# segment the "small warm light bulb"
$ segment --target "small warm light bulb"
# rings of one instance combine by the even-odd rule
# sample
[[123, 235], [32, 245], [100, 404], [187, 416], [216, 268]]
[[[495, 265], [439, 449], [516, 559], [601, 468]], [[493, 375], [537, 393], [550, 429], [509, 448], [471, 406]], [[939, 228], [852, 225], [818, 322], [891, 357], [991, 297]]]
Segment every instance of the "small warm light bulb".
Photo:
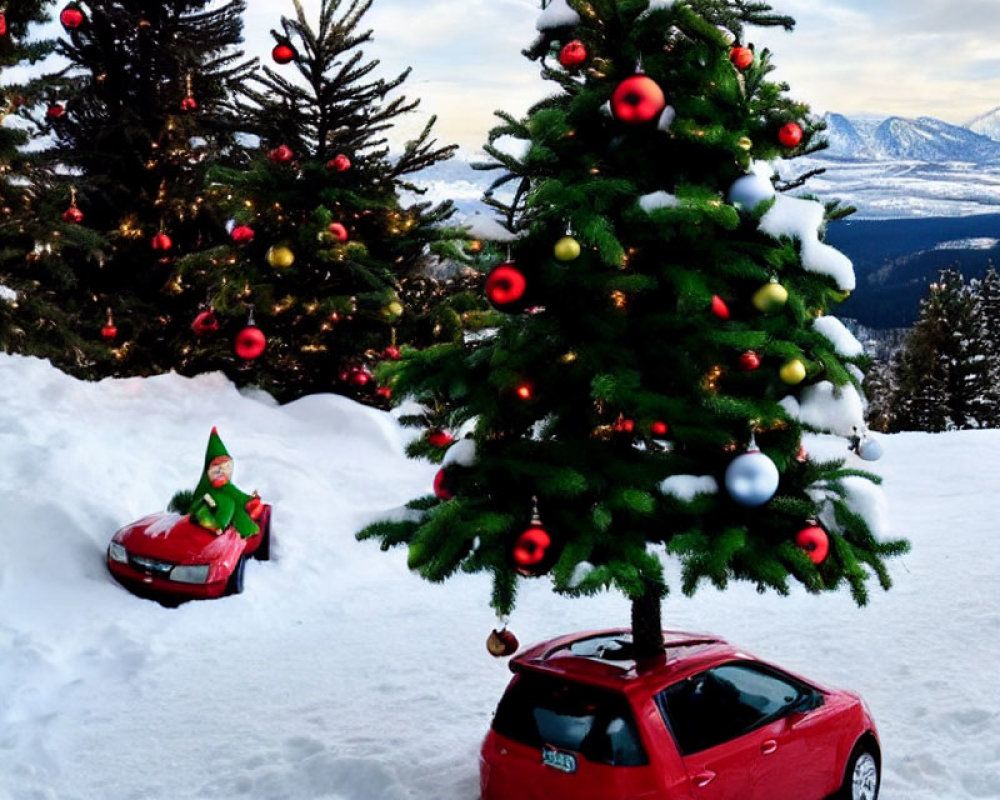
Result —
[[532, 383], [528, 382], [523, 382], [517, 386], [515, 392], [518, 397], [523, 400], [529, 400], [533, 397], [534, 391], [534, 387]]

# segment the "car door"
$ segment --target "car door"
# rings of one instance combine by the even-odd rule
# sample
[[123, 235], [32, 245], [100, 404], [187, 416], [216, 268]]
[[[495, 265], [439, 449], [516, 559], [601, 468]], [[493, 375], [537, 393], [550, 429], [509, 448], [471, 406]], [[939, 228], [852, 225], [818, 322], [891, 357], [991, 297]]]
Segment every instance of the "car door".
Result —
[[655, 699], [677, 745], [691, 788], [691, 795], [698, 800], [805, 800], [806, 794], [773, 793], [773, 786], [779, 774], [768, 769], [765, 783], [759, 783], [762, 761], [776, 755], [785, 715], [801, 698], [801, 688], [755, 664], [735, 662], [715, 667], [676, 683], [660, 692]]

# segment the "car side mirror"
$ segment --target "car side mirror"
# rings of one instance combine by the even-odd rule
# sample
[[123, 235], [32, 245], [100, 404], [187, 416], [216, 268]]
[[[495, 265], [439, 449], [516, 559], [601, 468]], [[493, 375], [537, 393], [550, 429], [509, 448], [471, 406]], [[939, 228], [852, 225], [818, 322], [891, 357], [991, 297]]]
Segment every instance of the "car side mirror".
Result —
[[814, 690], [807, 690], [802, 695], [794, 704], [789, 711], [793, 714], [803, 714], [815, 710], [823, 705], [823, 694]]

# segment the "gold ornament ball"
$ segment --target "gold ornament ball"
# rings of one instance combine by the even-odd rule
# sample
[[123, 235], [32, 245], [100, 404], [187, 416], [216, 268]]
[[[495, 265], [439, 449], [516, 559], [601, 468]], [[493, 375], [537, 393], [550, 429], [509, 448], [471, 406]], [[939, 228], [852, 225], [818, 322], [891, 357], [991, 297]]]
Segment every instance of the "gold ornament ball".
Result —
[[581, 247], [578, 241], [570, 236], [565, 236], [558, 241], [554, 247], [554, 254], [557, 260], [565, 262], [572, 261], [579, 257], [581, 253]]
[[806, 378], [807, 373], [805, 365], [799, 359], [794, 359], [787, 362], [780, 368], [779, 373], [781, 380], [785, 383], [791, 385], [795, 385], [802, 382]]
[[381, 313], [383, 318], [389, 322], [393, 322], [397, 320], [402, 316], [404, 309], [402, 304], [397, 300], [392, 301], [382, 308]]
[[748, 137], [744, 136], [737, 140], [738, 146], [746, 151], [750, 151], [753, 146], [752, 140]]
[[295, 256], [292, 250], [285, 246], [273, 246], [267, 252], [266, 258], [270, 266], [279, 269], [284, 269], [292, 266], [295, 260]]
[[772, 282], [761, 287], [753, 296], [752, 301], [754, 306], [760, 311], [764, 313], [772, 313], [777, 311], [784, 307], [788, 299], [788, 291], [780, 283]]

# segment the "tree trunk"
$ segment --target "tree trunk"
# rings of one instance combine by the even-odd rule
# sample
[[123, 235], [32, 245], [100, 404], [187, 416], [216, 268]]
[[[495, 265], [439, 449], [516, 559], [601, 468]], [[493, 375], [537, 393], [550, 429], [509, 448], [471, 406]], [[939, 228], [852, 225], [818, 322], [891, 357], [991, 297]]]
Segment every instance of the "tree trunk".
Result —
[[632, 598], [632, 606], [631, 610], [633, 642], [636, 661], [662, 660], [665, 653], [662, 631], [661, 612], [661, 593], [655, 585], [647, 584], [644, 594], [637, 598]]

